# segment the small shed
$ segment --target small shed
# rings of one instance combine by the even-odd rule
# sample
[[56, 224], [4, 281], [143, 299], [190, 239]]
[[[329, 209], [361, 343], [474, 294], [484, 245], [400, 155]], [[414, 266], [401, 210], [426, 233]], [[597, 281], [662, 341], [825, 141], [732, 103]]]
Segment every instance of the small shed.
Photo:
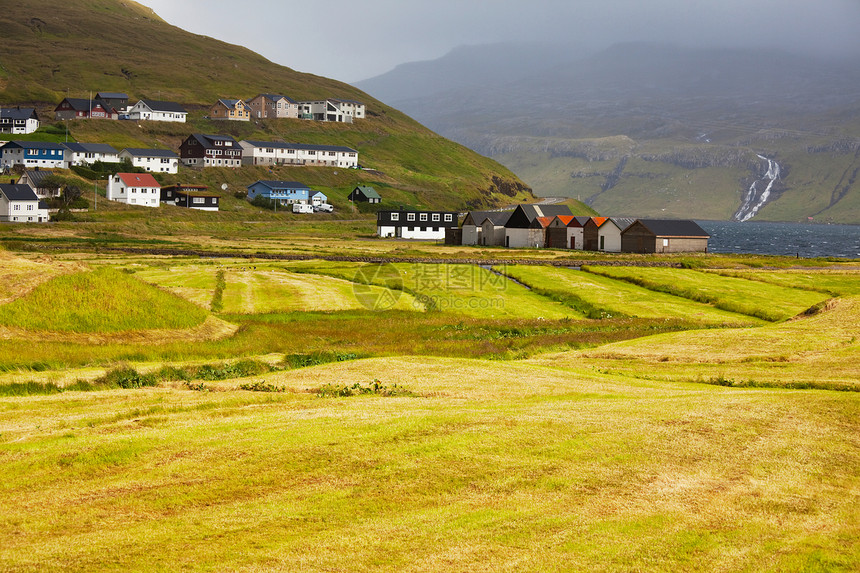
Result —
[[354, 202], [381, 203], [381, 197], [377, 191], [373, 187], [367, 186], [356, 186], [348, 196], [349, 200]]
[[642, 253], [708, 252], [709, 234], [692, 220], [670, 220], [638, 219], [623, 231], [621, 237], [622, 252]]
[[599, 250], [599, 243], [598, 238], [599, 228], [608, 221], [608, 217], [590, 217], [588, 221], [583, 226], [583, 250], [595, 251]]

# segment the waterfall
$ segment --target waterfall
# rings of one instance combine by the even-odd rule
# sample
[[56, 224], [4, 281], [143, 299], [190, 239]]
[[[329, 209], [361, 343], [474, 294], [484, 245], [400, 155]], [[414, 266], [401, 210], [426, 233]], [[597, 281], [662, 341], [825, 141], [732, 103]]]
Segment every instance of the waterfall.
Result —
[[[770, 197], [772, 188], [774, 184], [780, 177], [780, 166], [776, 161], [760, 155], [757, 156], [768, 163], [768, 167], [767, 171], [763, 176], [752, 183], [743, 198], [741, 206], [733, 216], [732, 219], [736, 221], [746, 221], [754, 217], [761, 208], [766, 204]], [[758, 191], [763, 187], [763, 191]]]

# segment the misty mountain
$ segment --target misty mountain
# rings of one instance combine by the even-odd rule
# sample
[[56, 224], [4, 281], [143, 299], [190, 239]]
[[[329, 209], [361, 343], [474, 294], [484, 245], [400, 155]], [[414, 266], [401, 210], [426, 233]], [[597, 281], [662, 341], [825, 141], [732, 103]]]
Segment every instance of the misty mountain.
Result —
[[[789, 157], [793, 154], [825, 153], [822, 149], [845, 149], [826, 156], [843, 170], [849, 169], [837, 155], [851, 152], [860, 136], [860, 61], [815, 58], [761, 49], [693, 49], [660, 44], [624, 43], [590, 55], [571, 48], [543, 46], [519, 50], [515, 45], [459, 49], [436, 61], [404, 65], [384, 75], [358, 83], [362, 89], [415, 117], [433, 130], [505, 163], [543, 195], [581, 196], [599, 209], [630, 207], [631, 200], [609, 197], [632, 185], [651, 216], [687, 210], [696, 201], [677, 202], [675, 192], [692, 173], [668, 172], [662, 162], [674, 167], [720, 168], [728, 171], [716, 175], [720, 207], [706, 201], [697, 215], [729, 219], [757, 170], [765, 168], [758, 154], [789, 161], [777, 192], [758, 217], [790, 220], [823, 214], [840, 221], [835, 204], [854, 194], [855, 179], [849, 173], [839, 190], [823, 171], [813, 176], [810, 157]], [[626, 161], [619, 173], [617, 164], [585, 168], [574, 161], [562, 166], [559, 157], [618, 162], [622, 157], [645, 159], [646, 164]], [[804, 190], [820, 197], [814, 206], [796, 197], [797, 208], [775, 209], [776, 203]], [[635, 182], [624, 180], [634, 165], [640, 178]], [[851, 202], [851, 220], [860, 221], [860, 209]], [[670, 189], [663, 201], [648, 194], [662, 189]], [[811, 178], [799, 181], [801, 163]], [[563, 178], [556, 172], [570, 170]]]

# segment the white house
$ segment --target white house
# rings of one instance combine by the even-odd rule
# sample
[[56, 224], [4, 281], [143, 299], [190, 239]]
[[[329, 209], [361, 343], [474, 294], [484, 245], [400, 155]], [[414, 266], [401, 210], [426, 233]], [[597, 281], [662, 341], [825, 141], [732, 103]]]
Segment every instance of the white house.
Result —
[[366, 111], [365, 104], [351, 100], [342, 100], [329, 98], [324, 100], [308, 101], [299, 102], [299, 117], [303, 119], [310, 119], [318, 121], [322, 121], [352, 123], [354, 119], [361, 119], [365, 118]]
[[161, 187], [152, 175], [147, 173], [117, 173], [108, 180], [106, 199], [133, 205], [153, 207], [158, 207], [160, 203]]
[[0, 148], [1, 157], [0, 162], [0, 168], [13, 167], [21, 164], [27, 168], [67, 168], [65, 157], [66, 148], [62, 144], [46, 142], [10, 141]]
[[46, 204], [40, 201], [31, 187], [25, 184], [0, 184], [0, 221], [9, 222], [45, 222], [49, 220], [48, 208]]
[[242, 140], [238, 143], [242, 149], [242, 164], [247, 165], [292, 165], [329, 166], [347, 168], [358, 167], [358, 150], [343, 146], [321, 145]]
[[129, 120], [146, 121], [179, 122], [186, 123], [187, 112], [182, 106], [176, 103], [156, 100], [140, 100], [128, 110]]
[[63, 143], [63, 146], [67, 149], [65, 157], [67, 165], [82, 165], [91, 164], [97, 161], [105, 163], [119, 163], [120, 159], [116, 150], [111, 146], [107, 144], [79, 143]]
[[34, 108], [17, 108], [0, 108], [0, 133], [21, 134], [27, 134], [35, 132], [39, 127], [40, 123], [38, 117]]
[[458, 228], [458, 212], [432, 211], [410, 211], [401, 210], [397, 211], [377, 211], [377, 236], [384, 238], [388, 237], [395, 238], [433, 240], [444, 240], [447, 228]]
[[178, 167], [180, 159], [176, 153], [170, 150], [134, 148], [128, 148], [121, 151], [119, 154], [120, 159], [126, 159], [130, 160], [133, 166], [145, 169], [148, 172], [168, 173], [175, 174], [178, 172]]

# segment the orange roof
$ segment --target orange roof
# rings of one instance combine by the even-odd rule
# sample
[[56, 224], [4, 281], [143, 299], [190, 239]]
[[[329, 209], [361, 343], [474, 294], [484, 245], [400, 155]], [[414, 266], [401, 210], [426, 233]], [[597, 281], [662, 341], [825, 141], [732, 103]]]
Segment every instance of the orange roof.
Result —
[[549, 217], [545, 216], [543, 217], [537, 217], [536, 219], [543, 228], [547, 227], [555, 217]]
[[160, 189], [160, 185], [152, 175], [147, 173], [119, 173], [115, 174], [128, 186], [133, 187], [152, 187]]
[[595, 223], [598, 228], [602, 226], [605, 222], [609, 220], [609, 218], [607, 217], [592, 217], [592, 219]]
[[560, 220], [565, 226], [568, 226], [570, 222], [574, 219], [574, 216], [570, 215], [559, 215], [555, 217]]

